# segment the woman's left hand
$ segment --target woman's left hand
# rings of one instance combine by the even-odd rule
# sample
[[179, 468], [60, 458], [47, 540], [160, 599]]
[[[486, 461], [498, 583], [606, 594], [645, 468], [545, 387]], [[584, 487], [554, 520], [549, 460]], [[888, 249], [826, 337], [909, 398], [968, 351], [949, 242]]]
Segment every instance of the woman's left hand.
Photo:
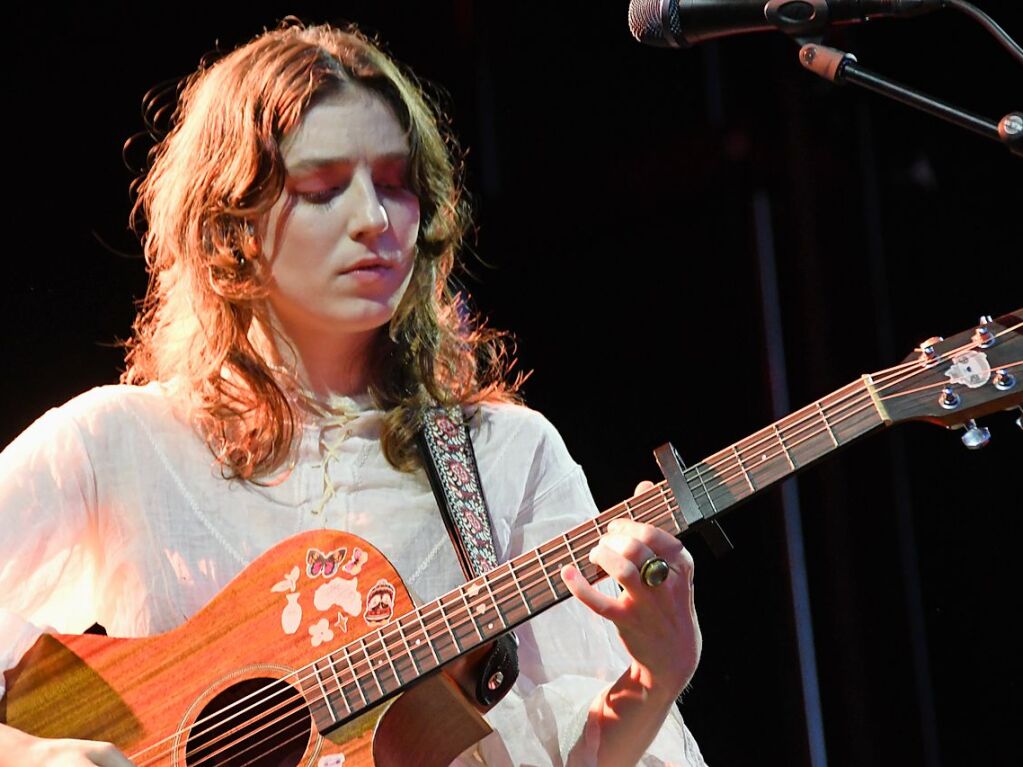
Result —
[[[561, 575], [571, 593], [592, 610], [615, 623], [626, 648], [633, 660], [629, 674], [648, 694], [657, 693], [674, 699], [691, 679], [699, 662], [702, 642], [693, 595], [693, 559], [673, 536], [653, 526], [623, 519], [612, 521], [590, 555], [590, 561], [599, 566], [624, 588], [617, 598], [610, 597], [590, 585], [574, 566], [565, 566]], [[667, 578], [656, 586], [647, 585], [640, 574], [644, 563], [655, 557], [665, 560], [670, 568]], [[643, 482], [636, 489], [637, 495], [653, 487], [653, 483]]]

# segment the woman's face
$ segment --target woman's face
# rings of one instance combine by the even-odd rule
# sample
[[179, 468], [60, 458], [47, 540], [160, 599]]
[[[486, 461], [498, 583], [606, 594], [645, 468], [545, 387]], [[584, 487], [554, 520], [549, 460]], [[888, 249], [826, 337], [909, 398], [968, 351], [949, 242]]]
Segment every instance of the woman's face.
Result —
[[275, 317], [290, 338], [302, 341], [368, 335], [391, 320], [411, 278], [419, 223], [419, 201], [408, 185], [409, 150], [406, 135], [389, 105], [375, 94], [356, 88], [322, 100], [308, 111], [297, 129], [282, 139], [281, 148], [286, 170], [285, 188], [267, 215], [263, 231], [263, 250], [269, 264], [269, 300]]

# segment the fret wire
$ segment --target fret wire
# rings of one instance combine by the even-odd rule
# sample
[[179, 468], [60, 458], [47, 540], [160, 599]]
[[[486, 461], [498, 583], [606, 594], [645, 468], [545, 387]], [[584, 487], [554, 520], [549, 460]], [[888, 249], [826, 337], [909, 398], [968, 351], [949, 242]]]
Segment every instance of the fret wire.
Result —
[[313, 675], [322, 695], [325, 704], [335, 724], [339, 719], [324, 685], [317, 665], [317, 661], [312, 662]]
[[401, 678], [394, 663], [388, 644], [384, 639], [382, 632], [378, 630], [377, 632], [380, 644], [385, 657], [395, 679], [396, 686], [400, 687], [402, 684]]
[[484, 578], [483, 581], [487, 589], [488, 594], [503, 628], [507, 628], [508, 625], [501, 609], [498, 601], [494, 594], [489, 578]]
[[[712, 511], [716, 514], [718, 511], [713, 499], [710, 495], [710, 491], [703, 477], [699, 462], [693, 468], [699, 481], [705, 492], [705, 496], [711, 505]], [[689, 472], [683, 472], [684, 477]]]
[[[855, 381], [823, 398], [822, 401], [833, 400], [825, 406], [833, 409], [841, 406], [840, 413], [854, 407], [858, 407], [869, 401], [869, 396], [860, 391], [863, 386], [862, 381]], [[740, 448], [740, 452], [747, 452], [753, 449], [759, 450], [761, 445], [770, 439], [770, 428], [765, 428], [747, 438], [747, 443], [744, 447]], [[708, 468], [717, 469], [723, 466], [725, 462], [721, 460], [730, 448], [726, 448], [706, 458], [703, 462]], [[788, 421], [810, 409], [807, 407], [783, 419]], [[853, 415], [863, 411], [861, 406]], [[798, 422], [787, 428], [792, 428], [802, 422]], [[842, 416], [843, 420], [852, 416]]]
[[385, 695], [384, 690], [373, 664], [371, 657], [369, 656], [368, 647], [365, 640], [365, 637], [360, 637], [359, 641], [362, 647], [362, 651], [365, 657], [372, 677], [377, 686], [381, 696]]
[[[819, 400], [782, 419], [778, 422], [781, 426], [780, 432], [785, 438], [790, 440], [811, 430], [810, 436], [815, 436], [821, 432], [815, 429], [818, 417], [830, 433], [831, 428], [822, 405], [822, 400]], [[839, 445], [832, 432], [832, 437], [837, 445]], [[816, 414], [815, 409], [820, 416]]]
[[624, 510], [632, 521], [635, 521], [635, 516], [632, 509], [630, 502], [631, 499], [627, 499], [619, 506], [624, 506]]
[[[581, 572], [583, 568], [580, 566], [572, 544], [566, 533], [561, 536], [562, 539], [574, 566]], [[555, 594], [557, 596], [556, 591]]]
[[552, 593], [556, 597], [558, 597], [558, 593], [550, 576], [546, 569], [546, 567], [540, 553], [539, 549], [534, 549], [533, 552], [543, 574]]
[[368, 705], [369, 702], [363, 689], [361, 681], [361, 675], [357, 672], [355, 664], [352, 661], [351, 655], [348, 649], [347, 645], [341, 647], [347, 659], [348, 666], [352, 673], [353, 682], [363, 702], [363, 706]]
[[516, 569], [513, 561], [509, 563], [509, 572], [515, 585], [517, 591], [522, 600], [524, 606], [528, 615], [532, 615], [533, 611], [529, 603], [528, 598], [523, 590], [520, 582], [517, 576]]
[[816, 406], [821, 415], [822, 420], [833, 442], [835, 447], [838, 447], [839, 443], [829, 423], [825, 412], [819, 401], [817, 401]]
[[331, 653], [326, 656], [327, 661], [339, 693], [346, 709], [349, 714], [352, 712], [352, 707], [343, 689], [343, 686], [339, 675], [333, 661], [333, 654]]
[[416, 614], [420, 627], [420, 629], [426, 641], [438, 667], [442, 665], [441, 661], [438, 654], [433, 641], [423, 621], [423, 617], [421, 608], [416, 610]]
[[745, 468], [740, 454], [735, 445], [732, 445], [732, 450], [737, 460], [740, 469], [750, 489], [751, 493], [755, 493], [756, 489], [749, 474]]
[[785, 444], [780, 432], [776, 424], [772, 424], [772, 428], [783, 451], [793, 471], [796, 467], [794, 462], [788, 449]]
[[422, 668], [416, 659], [413, 650], [409, 644], [400, 617], [397, 623], [398, 631], [405, 648], [405, 653], [409, 656], [413, 670], [416, 676], [422, 675]]
[[475, 629], [478, 636], [481, 641], [485, 638], [480, 628], [479, 624], [474, 615], [463, 586], [458, 588], [458, 591], [461, 597], [470, 621]]
[[[704, 484], [704, 493], [703, 497], [707, 497], [713, 506], [713, 498], [709, 496], [713, 490], [729, 486], [734, 475], [729, 476], [724, 473], [731, 467], [727, 467], [722, 460], [715, 467], [721, 469], [719, 476], [719, 484], [711, 488]], [[841, 416], [841, 420], [847, 421], [856, 417], [860, 420], [869, 416], [870, 408], [864, 404], [866, 400], [862, 398], [847, 403], [848, 407], [858, 406], [858, 408]], [[768, 458], [775, 459], [779, 454], [761, 453], [762, 462], [766, 462]], [[817, 431], [802, 440], [803, 442], [823, 432]], [[858, 426], [855, 430], [857, 436], [864, 431]], [[757, 444], [757, 435], [753, 435], [754, 444]], [[754, 472], [760, 466], [753, 468]], [[761, 438], [758, 442], [764, 442]], [[741, 450], [747, 450], [748, 446]]]
[[[655, 507], [654, 512], [659, 515], [662, 509], [668, 516], [671, 528], [669, 531], [673, 536], [678, 536], [685, 528], [679, 524], [680, 508], [677, 501], [669, 490], [666, 481], [663, 481], [656, 486], [660, 496], [660, 505]], [[676, 506], [672, 507], [673, 500], [676, 500]]]
[[443, 621], [452, 639], [454, 649], [456, 655], [462, 650], [461, 646], [448, 618], [446, 608], [442, 601], [438, 599], [437, 604]]

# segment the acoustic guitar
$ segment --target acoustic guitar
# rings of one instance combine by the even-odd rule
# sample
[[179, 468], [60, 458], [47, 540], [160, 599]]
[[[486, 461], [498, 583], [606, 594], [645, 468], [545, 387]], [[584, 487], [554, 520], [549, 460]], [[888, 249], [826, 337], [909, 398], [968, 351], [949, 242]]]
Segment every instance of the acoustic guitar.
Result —
[[931, 338], [897, 366], [867, 375], [688, 468], [682, 468], [669, 445], [656, 452], [665, 481], [427, 604], [415, 605], [394, 569], [372, 545], [344, 532], [316, 531], [289, 538], [262, 555], [201, 611], [176, 630], [144, 639], [121, 639], [95, 635], [44, 635], [7, 678], [5, 722], [37, 736], [86, 738], [114, 742], [139, 767], [341, 767], [447, 764], [489, 730], [450, 672], [459, 659], [470, 658], [493, 639], [570, 596], [558, 574], [563, 564], [574, 563], [591, 583], [605, 576], [586, 556], [611, 520], [622, 516], [655, 525], [677, 536], [715, 529], [716, 518], [763, 489], [861, 437], [899, 422], [917, 419], [966, 428], [964, 442], [978, 447], [986, 437], [973, 418], [1023, 404], [1023, 313], [1023, 308], [946, 340]]

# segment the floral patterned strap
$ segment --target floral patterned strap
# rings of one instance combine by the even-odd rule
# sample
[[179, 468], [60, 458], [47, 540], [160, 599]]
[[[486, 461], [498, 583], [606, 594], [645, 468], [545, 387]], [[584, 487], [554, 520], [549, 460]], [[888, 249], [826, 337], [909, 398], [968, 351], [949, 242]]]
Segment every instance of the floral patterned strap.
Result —
[[[449, 408], [435, 407], [425, 413], [419, 440], [427, 473], [467, 581], [498, 567], [492, 530], [469, 432], [460, 407]], [[494, 641], [488, 654], [477, 667], [476, 698], [481, 705], [488, 707], [500, 701], [516, 681], [519, 672], [517, 648], [518, 643], [513, 632], [508, 632]]]
[[449, 409], [438, 407], [432, 408], [425, 413], [420, 439], [425, 458], [424, 463], [467, 581], [493, 569], [498, 565], [490, 521], [469, 434], [461, 409], [457, 406]]

